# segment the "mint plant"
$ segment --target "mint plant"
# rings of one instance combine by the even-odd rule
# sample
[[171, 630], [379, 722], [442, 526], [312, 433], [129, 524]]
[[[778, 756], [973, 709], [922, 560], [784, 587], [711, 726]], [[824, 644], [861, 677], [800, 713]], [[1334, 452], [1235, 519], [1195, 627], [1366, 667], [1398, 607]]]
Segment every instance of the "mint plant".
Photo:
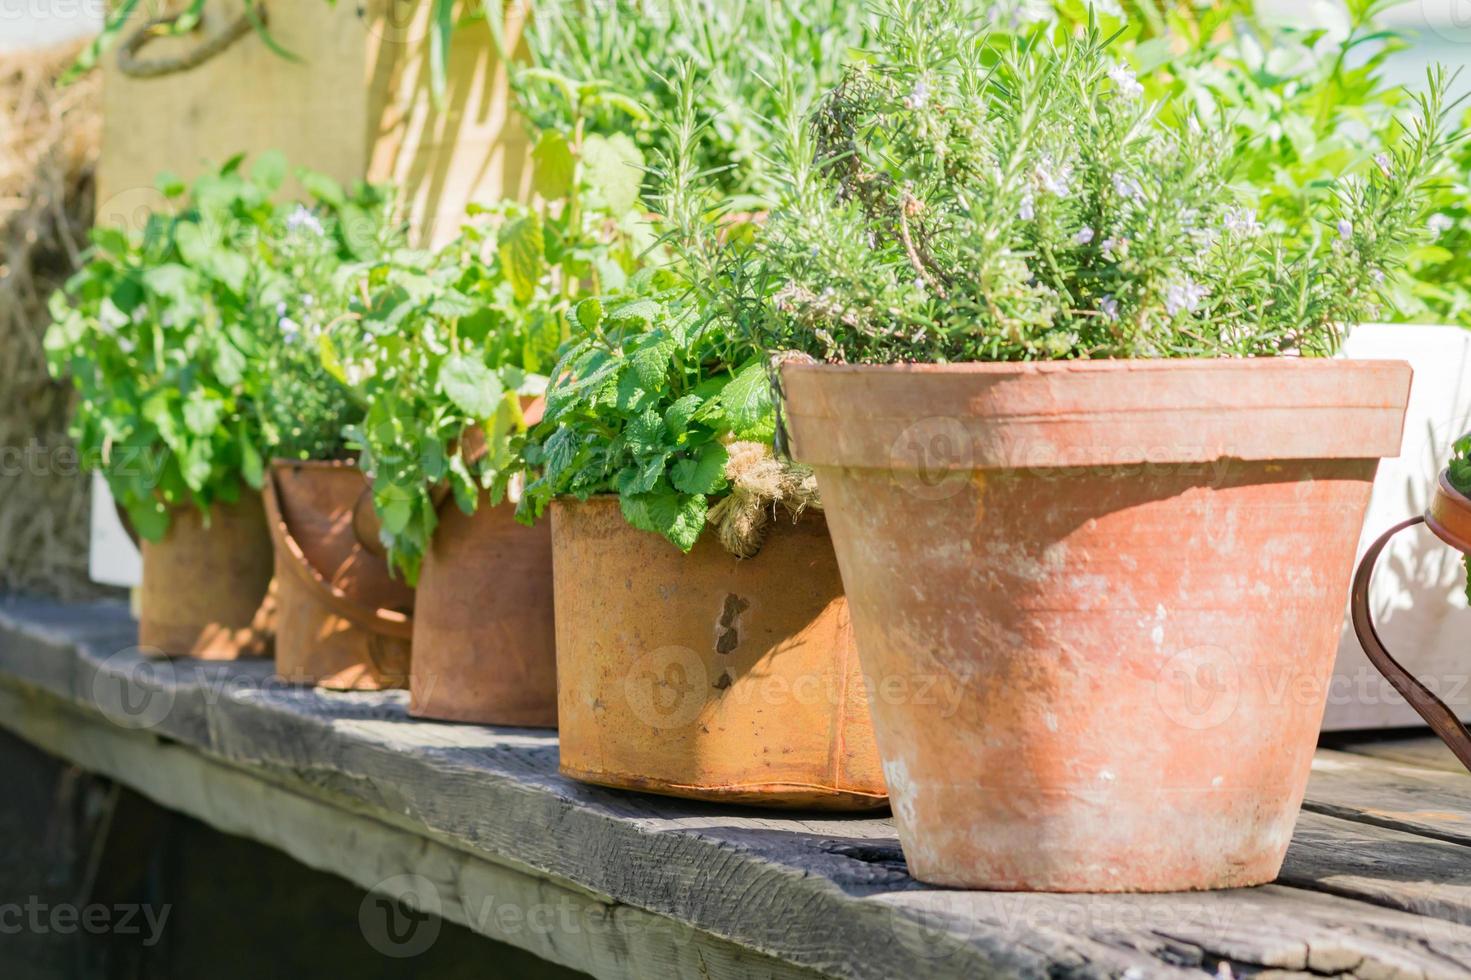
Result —
[[769, 442], [774, 429], [766, 365], [753, 351], [704, 318], [678, 274], [670, 270], [647, 270], [635, 276], [625, 293], [612, 299], [587, 299], [577, 307], [577, 320], [585, 335], [573, 344], [555, 370], [544, 422], [523, 452], [526, 463], [542, 472], [527, 488], [520, 507], [523, 520], [539, 516], [553, 497], [565, 495], [584, 500], [597, 493], [617, 493], [624, 517], [635, 527], [663, 535], [683, 551], [690, 551], [707, 523], [712, 499], [727, 489], [728, 443], [737, 440]]
[[243, 484], [260, 488], [266, 460], [274, 455], [329, 456], [342, 452], [341, 429], [354, 410], [346, 394], [322, 369], [310, 336], [346, 304], [352, 266], [391, 246], [399, 232], [388, 219], [390, 200], [366, 185], [350, 193], [323, 176], [303, 172], [301, 179], [312, 195], [311, 205], [275, 201], [288, 169], [279, 154], [263, 154], [247, 174], [239, 157], [187, 187], [169, 176], [159, 182], [173, 209], [149, 215], [143, 229], [95, 228], [84, 268], [50, 301], [54, 321], [45, 342], [54, 375], [72, 378], [78, 393], [72, 432], [87, 464], [101, 469], [139, 534], [152, 541], [163, 537], [175, 507], [235, 501]]
[[656, 200], [664, 242], [681, 246], [672, 254], [656, 249], [624, 286], [586, 298], [576, 306], [573, 338], [552, 374], [544, 420], [519, 446], [520, 463], [536, 476], [526, 487], [517, 516], [528, 522], [541, 516], [552, 499], [563, 495], [585, 500], [597, 494], [617, 494], [624, 517], [636, 528], [659, 534], [688, 553], [708, 524], [716, 524], [724, 547], [743, 558], [755, 552], [770, 511], [780, 502], [796, 512], [816, 495], [790, 465], [774, 461], [761, 444], [770, 444], [776, 427], [765, 361], [706, 300], [707, 290], [695, 286], [711, 270], [702, 257], [727, 242], [748, 240], [757, 230], [754, 222], [722, 213], [721, 207], [699, 193], [701, 149], [709, 132], [698, 111], [694, 66], [685, 66], [674, 79], [678, 110], [664, 122], [668, 149], [656, 151], [652, 183], [666, 191]]
[[[502, 503], [519, 472], [511, 446], [536, 418], [526, 416], [534, 398], [542, 394], [562, 346], [573, 334], [573, 311], [590, 296], [623, 289], [653, 237], [639, 199], [643, 160], [629, 138], [586, 133], [575, 122], [568, 132], [548, 130], [537, 141], [533, 159], [538, 203], [530, 206], [511, 202], [473, 208], [458, 240], [438, 251], [397, 251], [371, 267], [361, 285], [362, 296], [337, 334], [324, 338], [321, 357], [334, 376], [352, 386], [367, 411], [362, 424], [350, 433], [371, 479], [382, 538], [396, 567], [414, 583], [448, 497], [468, 515], [485, 500]], [[565, 90], [575, 119], [604, 104], [600, 86], [577, 84]], [[341, 347], [356, 342], [351, 354]]]

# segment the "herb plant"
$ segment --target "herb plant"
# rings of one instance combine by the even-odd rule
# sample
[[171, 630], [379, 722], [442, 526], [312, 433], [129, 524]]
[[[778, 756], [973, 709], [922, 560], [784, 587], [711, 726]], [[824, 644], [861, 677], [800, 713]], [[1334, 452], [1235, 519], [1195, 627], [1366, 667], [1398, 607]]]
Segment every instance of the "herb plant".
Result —
[[[1378, 22], [1393, 0], [1347, 0], [1341, 6], [1342, 23], [1333, 29], [1262, 22], [1250, 0], [1157, 8], [1154, 4], [1130, 0], [1121, 6], [1128, 19], [1116, 21], [1133, 41], [1126, 55], [1138, 68], [1150, 94], [1170, 95], [1235, 135], [1234, 180], [1253, 195], [1269, 228], [1285, 235], [1311, 234], [1314, 216], [1343, 174], [1371, 170], [1380, 143], [1395, 138], [1395, 116], [1407, 103], [1407, 93], [1385, 81], [1387, 60], [1411, 42]], [[1463, 258], [1471, 241], [1464, 203], [1471, 166], [1471, 151], [1460, 145], [1450, 153], [1431, 199], [1425, 239], [1406, 254], [1403, 269], [1384, 285], [1388, 316], [1398, 320], [1464, 321], [1471, 308], [1471, 268]], [[1064, 23], [1076, 28], [1081, 14], [1058, 5]]]
[[[573, 311], [586, 297], [622, 289], [653, 239], [639, 200], [642, 159], [629, 138], [585, 133], [575, 123], [568, 134], [550, 129], [541, 135], [534, 154], [536, 206], [506, 202], [487, 208], [475, 207], [458, 240], [437, 252], [395, 252], [369, 270], [350, 330], [365, 340], [358, 357], [344, 356], [330, 337], [322, 344], [323, 359], [335, 376], [354, 387], [367, 409], [364, 423], [352, 433], [370, 473], [383, 539], [396, 566], [413, 582], [438, 522], [438, 510], [449, 493], [464, 513], [474, 513], [484, 496], [492, 505], [503, 501], [514, 475], [512, 441], [528, 427], [527, 407], [543, 391], [562, 345], [571, 337]], [[579, 112], [601, 105], [597, 89], [568, 91]]]
[[[1437, 73], [1397, 141], [1381, 150], [1368, 173], [1340, 183], [1309, 231], [1273, 232], [1232, 181], [1233, 135], [1176, 104], [1153, 105], [1131, 67], [1118, 61], [1096, 24], [1075, 35], [1004, 44], [960, 26], [951, 4], [896, 0], [886, 7], [881, 50], [872, 63], [856, 65], [808, 116], [789, 99], [779, 156], [785, 180], [781, 201], [743, 262], [742, 280], [760, 282], [756, 300], [738, 296], [739, 314], [771, 350], [799, 350], [827, 360], [862, 362], [994, 360], [1083, 357], [1326, 355], [1337, 350], [1344, 327], [1369, 315], [1382, 284], [1421, 236], [1435, 169], [1453, 142], [1442, 125], [1444, 77]], [[1185, 124], [1166, 126], [1160, 116], [1180, 112]]]
[[319, 456], [341, 452], [340, 430], [352, 412], [345, 393], [322, 369], [310, 337], [345, 303], [351, 265], [372, 256], [396, 235], [386, 219], [388, 201], [380, 192], [363, 186], [351, 194], [322, 176], [303, 172], [301, 179], [314, 195], [314, 207], [273, 201], [287, 170], [279, 154], [263, 154], [247, 175], [238, 157], [188, 187], [167, 176], [159, 182], [173, 209], [149, 215], [142, 230], [97, 227], [85, 267], [51, 298], [54, 322], [45, 340], [52, 373], [71, 377], [79, 393], [72, 430], [86, 462], [101, 469], [139, 534], [153, 541], [164, 536], [174, 507], [233, 502], [244, 484], [259, 488], [270, 455]]
[[[774, 417], [765, 360], [704, 302], [692, 279], [703, 273], [700, 264], [670, 259], [639, 271], [622, 287], [587, 298], [576, 306], [574, 337], [553, 373], [544, 420], [521, 445], [521, 463], [538, 476], [525, 489], [518, 515], [528, 522], [541, 515], [552, 498], [617, 494], [624, 517], [636, 528], [660, 534], [687, 553], [710, 522], [719, 525], [722, 544], [740, 556], [755, 553], [768, 512], [780, 501], [796, 511], [811, 495], [802, 479], [760, 447], [774, 435]], [[686, 66], [674, 81], [678, 109], [669, 125], [668, 151], [656, 151], [656, 187], [690, 189], [699, 183], [698, 162], [708, 130], [699, 118], [692, 67]], [[755, 232], [752, 222], [723, 216], [699, 194], [665, 193], [657, 202], [666, 228], [680, 227], [701, 248], [686, 251], [692, 258], [732, 240], [746, 240]]]
[[[1471, 496], [1471, 434], [1466, 434], [1453, 443], [1452, 454], [1447, 467], [1447, 477], [1453, 488], [1464, 496]], [[1471, 554], [1467, 554], [1464, 559], [1468, 574], [1466, 590], [1467, 598], [1471, 601]]]

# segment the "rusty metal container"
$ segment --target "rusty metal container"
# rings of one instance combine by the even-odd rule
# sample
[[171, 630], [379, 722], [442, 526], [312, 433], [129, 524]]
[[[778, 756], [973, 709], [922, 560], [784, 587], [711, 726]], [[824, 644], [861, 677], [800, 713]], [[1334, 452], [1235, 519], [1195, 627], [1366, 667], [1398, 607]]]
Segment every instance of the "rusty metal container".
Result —
[[662, 538], [627, 525], [615, 497], [598, 497], [585, 502], [561, 499], [552, 504], [561, 767], [563, 774], [590, 783], [697, 799], [770, 806], [857, 810], [885, 806], [886, 795], [838, 567], [824, 518], [815, 510], [773, 529], [760, 553], [747, 561], [733, 558], [708, 534], [685, 556]]
[[1454, 711], [1428, 687], [1407, 670], [1385, 647], [1373, 620], [1370, 604], [1370, 587], [1375, 566], [1385, 546], [1400, 532], [1423, 524], [1446, 545], [1471, 557], [1471, 500], [1452, 485], [1448, 471], [1443, 471], [1439, 477], [1429, 506], [1424, 515], [1407, 520], [1389, 529], [1374, 542], [1363, 557], [1353, 582], [1350, 605], [1351, 619], [1357, 637], [1370, 661], [1445, 743], [1460, 762], [1471, 772], [1471, 732]]
[[275, 550], [278, 616], [276, 644], [276, 673], [285, 681], [345, 690], [371, 690], [407, 687], [409, 678], [414, 591], [391, 574], [387, 562], [358, 542], [352, 516], [368, 482], [361, 471], [346, 462], [273, 461], [264, 496], [267, 518]]
[[195, 507], [181, 507], [174, 511], [167, 535], [160, 542], [141, 541], [143, 572], [140, 594], [139, 647], [167, 656], [190, 656], [217, 661], [270, 655], [271, 645], [271, 608], [265, 603], [272, 576], [272, 550], [260, 493], [244, 488], [235, 504], [215, 504], [207, 517]]
[[490, 506], [484, 499], [474, 515], [466, 515], [451, 500], [440, 507], [440, 522], [420, 572], [414, 617], [410, 713], [416, 717], [507, 726], [557, 727], [556, 661], [551, 532], [546, 523], [530, 528], [515, 522], [513, 505]]

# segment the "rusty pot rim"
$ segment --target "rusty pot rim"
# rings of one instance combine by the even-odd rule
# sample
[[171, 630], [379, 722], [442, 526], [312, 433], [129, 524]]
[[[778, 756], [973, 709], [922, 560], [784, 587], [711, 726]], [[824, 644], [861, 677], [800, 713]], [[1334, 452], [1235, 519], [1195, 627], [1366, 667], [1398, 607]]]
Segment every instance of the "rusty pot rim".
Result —
[[349, 459], [323, 460], [297, 460], [279, 457], [273, 457], [270, 462], [270, 467], [275, 470], [300, 468], [324, 470], [332, 470], [351, 469], [363, 472], [355, 460]]
[[1425, 521], [1428, 528], [1447, 545], [1464, 553], [1471, 554], [1471, 498], [1457, 490], [1449, 480], [1448, 469], [1441, 471], [1429, 506], [1425, 514]]

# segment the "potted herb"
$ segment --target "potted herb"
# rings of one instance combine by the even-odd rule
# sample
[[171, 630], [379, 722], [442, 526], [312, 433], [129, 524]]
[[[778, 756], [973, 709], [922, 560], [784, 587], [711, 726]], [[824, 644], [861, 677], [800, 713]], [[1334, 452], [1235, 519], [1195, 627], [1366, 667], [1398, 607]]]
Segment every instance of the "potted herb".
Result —
[[[573, 340], [552, 373], [544, 419], [521, 448], [521, 461], [535, 474], [520, 503], [521, 516], [529, 521], [550, 511], [555, 583], [561, 772], [592, 783], [698, 798], [764, 805], [859, 809], [883, 805], [884, 793], [836, 562], [809, 473], [774, 458], [768, 446], [774, 423], [765, 364], [725, 323], [710, 318], [690, 287], [691, 267], [644, 268], [623, 286], [577, 304]], [[690, 162], [699, 130], [686, 112], [676, 153], [658, 166], [664, 183], [677, 187], [696, 178]], [[713, 236], [744, 235], [750, 227], [707, 225], [701, 216], [684, 215]]]
[[[269, 609], [260, 610], [272, 573], [271, 547], [259, 492], [270, 453], [295, 452], [338, 424], [337, 407], [313, 396], [284, 413], [269, 385], [289, 383], [282, 367], [310, 368], [290, 355], [290, 332], [281, 328], [311, 286], [289, 271], [301, 258], [297, 240], [286, 233], [299, 206], [272, 202], [287, 170], [279, 154], [264, 154], [247, 173], [239, 157], [188, 187], [167, 176], [158, 182], [171, 207], [148, 216], [140, 229], [102, 227], [94, 230], [85, 268], [52, 298], [53, 325], [45, 341], [53, 373], [71, 377], [78, 391], [73, 430], [86, 462], [102, 471], [127, 522], [141, 540], [144, 567], [139, 645], [165, 653], [220, 658], [265, 653], [270, 639]], [[362, 209], [327, 180], [308, 174], [304, 180], [318, 191], [319, 221], [332, 229], [308, 250], [312, 274], [323, 278], [352, 257], [341, 219]], [[312, 387], [310, 379], [297, 379], [301, 390]]]
[[918, 700], [872, 702], [901, 841], [912, 873], [929, 882], [973, 887], [1042, 890], [1162, 890], [1253, 885], [1276, 877], [1303, 792], [1332, 664], [1346, 577], [1379, 457], [1397, 452], [1410, 377], [1403, 363], [1331, 360], [1346, 325], [1360, 321], [1422, 227], [1429, 175], [1446, 149], [1439, 76], [1399, 140], [1340, 189], [1311, 236], [1295, 247], [1267, 230], [1229, 180], [1230, 141], [1206, 123], [1164, 127], [1128, 67], [1116, 62], [1097, 28], [1053, 42], [1000, 48], [957, 26], [949, 6], [900, 1], [887, 6], [884, 50], [821, 100], [807, 126], [794, 114], [783, 154], [789, 189], [743, 262], [740, 282], [766, 284], [743, 314], [778, 356], [793, 455], [814, 468], [832, 529], [866, 673], [876, 680], [929, 677], [956, 694], [951, 715]]
[[293, 208], [277, 230], [278, 276], [263, 298], [282, 339], [274, 357], [260, 362], [257, 400], [264, 430], [275, 450], [265, 478], [264, 500], [274, 547], [277, 615], [276, 671], [286, 681], [335, 689], [366, 690], [407, 687], [409, 676], [414, 590], [393, 575], [381, 553], [358, 539], [352, 520], [368, 490], [367, 478], [357, 464], [347, 435], [362, 424], [365, 409], [346, 379], [321, 352], [330, 350], [346, 357], [362, 356], [372, 343], [361, 327], [362, 283], [369, 269], [405, 249], [403, 229], [392, 220], [394, 200], [388, 189], [359, 184], [350, 195], [333, 183], [308, 175], [304, 183], [319, 197], [318, 208]]
[[628, 138], [586, 134], [578, 120], [602, 104], [599, 85], [569, 85], [571, 127], [541, 133], [533, 156], [536, 203], [474, 207], [459, 239], [436, 252], [400, 252], [386, 256], [367, 275], [360, 328], [370, 341], [359, 359], [324, 347], [327, 362], [345, 381], [351, 373], [368, 413], [354, 435], [371, 478], [376, 537], [406, 580], [417, 585], [410, 711], [416, 716], [477, 723], [555, 727], [557, 719], [550, 532], [514, 520], [524, 475], [512, 464], [512, 442], [540, 419], [543, 393], [579, 301], [600, 291], [620, 289], [654, 238], [639, 204], [640, 156]]

